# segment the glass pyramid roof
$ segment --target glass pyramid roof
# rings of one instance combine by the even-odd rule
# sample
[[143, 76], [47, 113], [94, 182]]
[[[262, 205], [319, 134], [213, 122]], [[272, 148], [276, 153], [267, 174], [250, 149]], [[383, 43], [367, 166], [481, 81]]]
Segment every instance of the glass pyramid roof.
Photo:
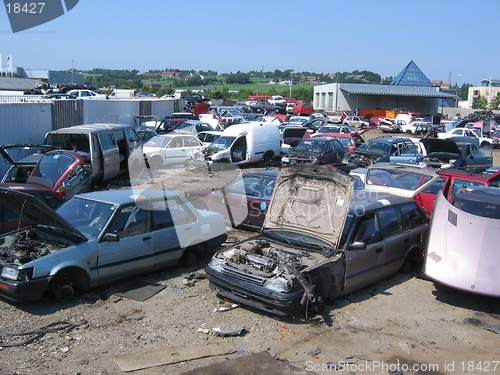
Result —
[[429, 80], [412, 60], [396, 77], [389, 85], [414, 86], [418, 86], [433, 87], [432, 83]]

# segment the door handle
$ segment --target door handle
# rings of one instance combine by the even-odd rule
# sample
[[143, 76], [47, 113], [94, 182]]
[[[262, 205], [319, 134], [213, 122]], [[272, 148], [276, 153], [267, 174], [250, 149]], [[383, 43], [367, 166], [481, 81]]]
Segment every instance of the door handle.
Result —
[[376, 248], [375, 251], [375, 253], [381, 253], [383, 250], [383, 248]]
[[151, 236], [146, 236], [148, 237], [144, 237], [143, 240], [144, 241], [146, 241], [151, 240]]

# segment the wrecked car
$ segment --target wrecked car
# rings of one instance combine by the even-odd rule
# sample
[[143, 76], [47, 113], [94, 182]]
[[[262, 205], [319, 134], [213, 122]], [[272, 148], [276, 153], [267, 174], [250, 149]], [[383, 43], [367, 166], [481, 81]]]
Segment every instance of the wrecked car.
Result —
[[453, 200], [449, 202], [441, 192], [438, 193], [430, 227], [428, 249], [425, 256], [424, 265], [424, 273], [427, 278], [440, 284], [460, 290], [472, 293], [496, 297], [500, 297], [500, 266], [498, 260], [498, 244], [500, 240], [500, 234], [498, 230], [500, 223], [500, 189], [488, 187], [474, 187], [459, 190]]
[[334, 168], [301, 164], [282, 169], [279, 173], [265, 220], [259, 235], [240, 242], [217, 252], [205, 269], [210, 288], [220, 296], [254, 309], [282, 316], [290, 315], [303, 311], [307, 313], [320, 311], [325, 301], [334, 299], [376, 282], [401, 270], [407, 271], [422, 261], [422, 254], [427, 238], [428, 224], [424, 214], [411, 199], [383, 194], [370, 196], [360, 192], [353, 193], [354, 178]]
[[448, 168], [453, 167], [475, 172], [481, 172], [493, 166], [492, 146], [485, 146], [479, 147], [478, 142], [471, 142], [469, 137], [455, 137], [450, 139], [428, 138], [419, 141], [425, 145], [427, 153], [419, 162], [433, 168]]
[[288, 165], [298, 163], [303, 163], [325, 165], [342, 163], [344, 156], [346, 152], [343, 145], [338, 139], [331, 137], [312, 137], [310, 138], [304, 139], [293, 148], [287, 154], [282, 157], [281, 162], [284, 165]]
[[0, 182], [3, 183], [9, 182], [24, 183], [26, 182], [33, 169], [44, 153], [55, 149], [56, 147], [47, 145], [37, 144], [14, 144], [10, 145], [6, 145], [0, 146], [0, 155], [3, 157], [4, 163], [7, 169]]
[[0, 203], [9, 207], [22, 218], [31, 222], [30, 226], [0, 236], [0, 296], [15, 301], [28, 301], [40, 299], [45, 292], [61, 302], [69, 302], [73, 297], [76, 289], [84, 290], [121, 279], [175, 265], [182, 260], [189, 264], [195, 264], [197, 253], [219, 245], [225, 241], [227, 236], [223, 218], [220, 214], [195, 209], [185, 198], [176, 193], [155, 189], [128, 189], [122, 189], [80, 194], [65, 202], [55, 211], [39, 199], [27, 194], [10, 190], [0, 190]]

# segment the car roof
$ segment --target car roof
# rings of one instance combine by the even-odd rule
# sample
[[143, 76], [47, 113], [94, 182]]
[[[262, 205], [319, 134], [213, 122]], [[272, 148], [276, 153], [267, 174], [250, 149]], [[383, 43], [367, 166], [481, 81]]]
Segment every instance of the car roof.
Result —
[[351, 200], [349, 212], [352, 213], [359, 213], [360, 210], [365, 211], [369, 211], [385, 207], [389, 207], [394, 205], [411, 202], [414, 202], [412, 198], [395, 195], [384, 193], [373, 194], [373, 193], [362, 191], [358, 191], [352, 196]]
[[181, 195], [175, 192], [166, 190], [146, 188], [148, 189], [130, 188], [121, 188], [121, 189], [98, 191], [91, 192], [80, 194], [74, 197], [89, 199], [111, 204], [121, 204], [119, 205], [134, 203], [139, 203], [144, 200], [158, 199], [161, 198], [167, 199], [171, 198], [180, 197]]
[[444, 175], [464, 178], [472, 180], [483, 181], [488, 181], [496, 178], [500, 176], [500, 171], [493, 173], [479, 173], [469, 172], [465, 170], [452, 168], [446, 168], [437, 171], [438, 175], [442, 176]]

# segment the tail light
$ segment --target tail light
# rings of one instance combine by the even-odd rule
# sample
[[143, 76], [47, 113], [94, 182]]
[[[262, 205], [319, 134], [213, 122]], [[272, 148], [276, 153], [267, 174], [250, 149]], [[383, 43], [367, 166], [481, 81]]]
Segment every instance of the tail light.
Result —
[[66, 196], [66, 192], [67, 194], [65, 187], [61, 185], [61, 186], [56, 189], [55, 193], [62, 198], [65, 198]]

